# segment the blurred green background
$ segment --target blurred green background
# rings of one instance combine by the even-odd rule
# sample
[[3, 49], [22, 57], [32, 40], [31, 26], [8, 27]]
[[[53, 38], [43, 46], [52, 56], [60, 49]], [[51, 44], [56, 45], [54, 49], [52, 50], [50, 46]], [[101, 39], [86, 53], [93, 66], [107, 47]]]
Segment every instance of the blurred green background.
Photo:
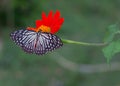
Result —
[[[57, 11], [55, 10], [60, 10], [61, 14], [65, 19], [65, 21], [61, 29], [57, 34], [59, 37], [72, 40], [96, 43], [103, 42], [103, 39], [107, 30], [106, 29], [108, 26], [117, 22], [120, 22], [120, 0], [1, 0], [0, 3], [0, 86], [120, 86], [120, 67], [117, 69], [118, 63], [113, 69], [108, 66], [105, 58], [101, 50], [102, 47], [92, 47], [69, 44], [66, 44], [61, 48], [55, 51], [42, 56], [33, 55], [31, 54], [27, 54], [24, 52], [10, 39], [9, 34], [13, 31], [19, 29], [24, 29], [28, 26], [35, 26], [35, 19], [41, 19], [41, 12], [44, 11], [48, 14], [49, 10]], [[111, 66], [113, 61], [115, 63], [117, 62], [119, 63], [120, 57], [119, 53], [111, 60]], [[103, 63], [106, 66], [102, 66]], [[101, 66], [98, 65], [101, 64]]]

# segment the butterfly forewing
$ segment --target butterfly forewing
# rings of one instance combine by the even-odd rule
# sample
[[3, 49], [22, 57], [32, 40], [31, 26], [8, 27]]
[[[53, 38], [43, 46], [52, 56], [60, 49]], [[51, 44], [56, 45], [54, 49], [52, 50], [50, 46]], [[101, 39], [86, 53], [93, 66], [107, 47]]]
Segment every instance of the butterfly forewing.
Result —
[[29, 30], [19, 30], [17, 31], [16, 31], [12, 33], [11, 32], [11, 37], [14, 42], [21, 47], [22, 47], [23, 50], [28, 53], [34, 53], [40, 55], [47, 53], [49, 51], [51, 51], [58, 48], [62, 46], [63, 44], [60, 38], [57, 36], [50, 33], [36, 32]]

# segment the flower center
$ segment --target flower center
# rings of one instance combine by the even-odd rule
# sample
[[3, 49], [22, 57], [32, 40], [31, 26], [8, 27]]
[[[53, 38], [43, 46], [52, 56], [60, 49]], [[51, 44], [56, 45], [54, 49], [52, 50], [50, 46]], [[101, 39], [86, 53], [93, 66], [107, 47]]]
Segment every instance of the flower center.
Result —
[[50, 27], [43, 25], [42, 25], [37, 29], [37, 33], [39, 31], [44, 32], [48, 32], [49, 33], [50, 31]]

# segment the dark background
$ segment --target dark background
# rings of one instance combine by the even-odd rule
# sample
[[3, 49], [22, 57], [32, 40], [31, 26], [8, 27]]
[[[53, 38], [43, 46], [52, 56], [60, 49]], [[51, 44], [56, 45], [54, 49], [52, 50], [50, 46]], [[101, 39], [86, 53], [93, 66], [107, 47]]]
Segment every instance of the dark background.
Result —
[[[41, 12], [43, 11], [47, 13], [51, 10], [55, 11], [60, 9], [61, 14], [65, 19], [65, 21], [59, 32], [56, 34], [61, 38], [87, 42], [98, 43], [103, 41], [106, 32], [107, 32], [106, 28], [110, 25], [120, 21], [120, 0], [0, 0], [0, 86], [120, 86], [120, 69], [118, 62], [119, 64], [119, 54], [114, 57], [111, 62], [111, 66], [108, 65], [104, 56], [101, 50], [102, 47], [83, 46], [71, 44], [66, 44], [61, 48], [55, 51], [42, 56], [33, 55], [31, 54], [27, 54], [20, 49], [10, 38], [9, 35], [12, 31], [20, 29], [24, 29], [29, 26], [35, 27], [35, 19], [41, 19]], [[113, 68], [112, 64], [116, 64]]]

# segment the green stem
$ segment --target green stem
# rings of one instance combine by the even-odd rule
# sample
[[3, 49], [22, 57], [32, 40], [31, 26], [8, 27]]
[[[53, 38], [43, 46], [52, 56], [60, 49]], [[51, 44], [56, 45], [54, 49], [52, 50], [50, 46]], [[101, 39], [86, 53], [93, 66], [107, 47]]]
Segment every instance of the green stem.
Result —
[[71, 40], [63, 39], [62, 40], [63, 43], [75, 44], [87, 46], [104, 46], [108, 44], [106, 43], [92, 43], [80, 42]]

